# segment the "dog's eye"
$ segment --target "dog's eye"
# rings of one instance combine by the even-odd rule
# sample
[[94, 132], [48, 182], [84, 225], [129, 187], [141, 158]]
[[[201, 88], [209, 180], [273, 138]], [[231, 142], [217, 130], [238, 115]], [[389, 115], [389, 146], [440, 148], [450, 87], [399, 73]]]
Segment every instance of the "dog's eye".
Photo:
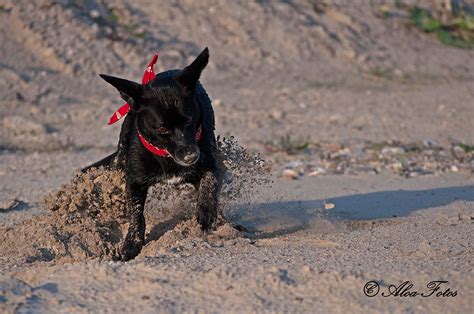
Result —
[[161, 134], [165, 134], [169, 133], [169, 130], [165, 127], [161, 126], [157, 128], [157, 132]]

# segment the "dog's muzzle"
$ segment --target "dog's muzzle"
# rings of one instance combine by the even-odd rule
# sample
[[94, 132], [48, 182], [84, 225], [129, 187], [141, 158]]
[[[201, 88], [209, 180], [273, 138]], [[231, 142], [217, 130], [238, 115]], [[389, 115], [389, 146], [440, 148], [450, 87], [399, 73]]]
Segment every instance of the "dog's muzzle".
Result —
[[181, 152], [177, 151], [174, 155], [172, 154], [170, 155], [174, 160], [177, 164], [188, 167], [193, 165], [198, 162], [198, 161], [200, 157], [200, 151], [198, 147], [195, 148], [197, 149], [189, 150], [186, 152], [181, 151]]
[[183, 159], [186, 164], [190, 164], [191, 165], [197, 162], [200, 156], [200, 154], [199, 152], [196, 152], [185, 155]]

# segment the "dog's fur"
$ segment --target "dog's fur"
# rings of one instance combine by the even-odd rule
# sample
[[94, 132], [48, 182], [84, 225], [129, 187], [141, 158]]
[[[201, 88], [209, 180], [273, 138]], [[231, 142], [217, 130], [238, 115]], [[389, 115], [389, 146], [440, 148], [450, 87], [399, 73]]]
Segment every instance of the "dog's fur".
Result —
[[[118, 90], [122, 98], [130, 104], [131, 108], [122, 125], [117, 151], [83, 170], [100, 166], [110, 167], [124, 171], [126, 183], [126, 200], [130, 224], [121, 253], [120, 259], [125, 261], [137, 257], [143, 245], [145, 231], [144, 208], [148, 188], [155, 183], [174, 177], [180, 177], [181, 181], [193, 184], [198, 191], [197, 202], [197, 219], [203, 231], [210, 230], [217, 217], [218, 193], [221, 182], [216, 160], [216, 147], [214, 114], [209, 97], [198, 80], [202, 71], [208, 63], [209, 53], [207, 47], [190, 65], [181, 70], [171, 70], [157, 74], [156, 78], [145, 85], [106, 75], [99, 75]], [[160, 157], [147, 150], [140, 141], [137, 130], [151, 143], [160, 148], [164, 148], [170, 153], [170, 157]], [[202, 129], [202, 139], [196, 143], [195, 135], [199, 125]]]

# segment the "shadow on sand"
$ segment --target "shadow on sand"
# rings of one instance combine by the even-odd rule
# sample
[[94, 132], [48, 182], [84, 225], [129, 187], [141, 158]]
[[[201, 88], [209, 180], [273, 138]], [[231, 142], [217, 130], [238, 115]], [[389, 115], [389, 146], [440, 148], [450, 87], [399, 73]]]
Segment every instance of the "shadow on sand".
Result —
[[[262, 235], [260, 237], [268, 237], [292, 233], [302, 229], [317, 219], [336, 220], [364, 220], [383, 219], [406, 216], [418, 210], [443, 206], [458, 201], [474, 201], [474, 185], [461, 186], [423, 190], [394, 190], [343, 196], [321, 200], [310, 200], [282, 201], [234, 206], [227, 217], [235, 224], [241, 225], [253, 233]], [[324, 203], [333, 203], [335, 207], [328, 210], [324, 209]]]

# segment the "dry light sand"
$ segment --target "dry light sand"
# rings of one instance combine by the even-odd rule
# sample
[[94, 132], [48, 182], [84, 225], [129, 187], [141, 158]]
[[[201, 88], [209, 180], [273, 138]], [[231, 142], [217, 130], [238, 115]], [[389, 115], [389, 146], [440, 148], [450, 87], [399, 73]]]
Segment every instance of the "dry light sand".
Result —
[[[474, 308], [474, 130], [474, 51], [444, 46], [433, 34], [423, 34], [410, 24], [407, 11], [413, 3], [432, 8], [433, 1], [364, 2], [338, 1], [181, 1], [157, 3], [153, 1], [0, 0], [0, 313], [177, 312], [358, 312], [393, 312], [472, 313]], [[144, 65], [156, 50], [160, 51], [159, 71], [184, 66], [205, 46], [209, 46], [212, 59], [201, 80], [214, 102], [218, 134], [237, 138], [220, 147], [229, 170], [221, 197], [222, 213], [216, 231], [203, 235], [194, 221], [194, 190], [187, 186], [153, 186], [146, 206], [147, 242], [138, 258], [126, 263], [115, 261], [127, 224], [122, 192], [124, 181], [120, 173], [95, 170], [78, 177], [76, 171], [115, 150], [120, 125], [106, 126], [107, 119], [122, 103], [117, 93], [96, 75], [102, 72], [138, 81]]]

